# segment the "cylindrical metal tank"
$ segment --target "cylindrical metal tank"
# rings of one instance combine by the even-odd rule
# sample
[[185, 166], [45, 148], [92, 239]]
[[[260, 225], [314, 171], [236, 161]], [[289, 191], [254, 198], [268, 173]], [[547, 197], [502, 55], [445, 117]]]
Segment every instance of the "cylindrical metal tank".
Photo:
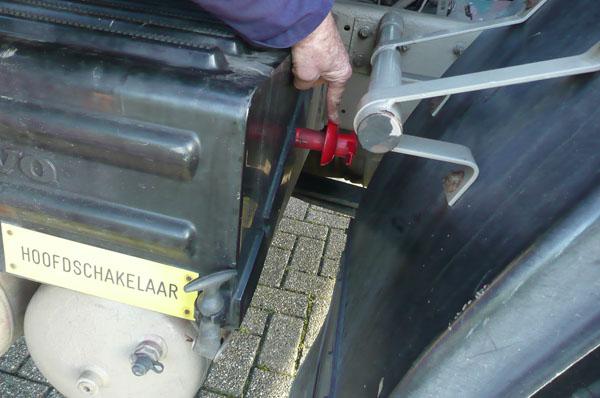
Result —
[[0, 355], [4, 354], [15, 340], [23, 334], [23, 321], [26, 308], [33, 294], [37, 288], [38, 284], [27, 280], [21, 279], [5, 273], [0, 273]]
[[32, 359], [51, 384], [64, 395], [71, 398], [84, 397], [109, 398], [130, 397], [164, 397], [191, 398], [196, 394], [204, 379], [209, 365], [208, 361], [193, 351], [192, 346], [195, 334], [192, 322], [178, 318], [57, 287], [43, 284], [32, 298], [25, 317], [25, 335]]

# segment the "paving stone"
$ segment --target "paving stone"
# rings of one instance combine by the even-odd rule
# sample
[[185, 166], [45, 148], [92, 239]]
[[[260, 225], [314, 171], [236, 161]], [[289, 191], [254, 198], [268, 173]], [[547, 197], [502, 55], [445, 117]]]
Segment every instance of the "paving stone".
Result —
[[330, 259], [324, 258], [323, 260], [323, 264], [320, 275], [322, 276], [336, 279], [339, 271], [340, 260], [338, 259]]
[[26, 380], [4, 373], [0, 373], [0, 397], [5, 398], [44, 398], [50, 389], [50, 387], [45, 385]]
[[318, 273], [324, 248], [324, 243], [323, 241], [305, 237], [299, 237], [291, 263], [291, 267], [306, 272], [316, 274]]
[[250, 384], [246, 396], [248, 398], [283, 398], [288, 397], [291, 387], [293, 379], [290, 377], [270, 372], [255, 368], [252, 373]]
[[0, 357], [0, 370], [9, 373], [15, 373], [22, 365], [27, 359], [29, 355], [25, 341], [26, 340], [22, 337], [18, 339], [4, 356]]
[[250, 307], [247, 311], [241, 326], [240, 330], [246, 333], [254, 334], [259, 335], [263, 335], [267, 321], [268, 313], [264, 311], [257, 308]]
[[20, 369], [19, 368], [18, 375], [22, 378], [44, 384], [49, 384], [46, 379], [38, 369], [30, 357]]
[[326, 226], [314, 224], [302, 221], [285, 218], [280, 221], [279, 228], [282, 232], [299, 235], [317, 239], [325, 240], [327, 236], [328, 230]]
[[346, 235], [345, 231], [337, 229], [332, 229], [329, 235], [324, 256], [328, 258], [335, 259], [340, 259], [342, 255], [345, 248], [347, 235]]
[[258, 358], [258, 364], [267, 368], [278, 372], [292, 375], [294, 373], [298, 350], [304, 325], [304, 320], [280, 314], [275, 314], [272, 318], [266, 334], [265, 340]]
[[310, 205], [310, 209], [314, 209], [314, 210], [326, 213], [335, 214], [339, 214], [334, 211], [330, 209], [319, 206], [312, 204], [314, 205]]
[[328, 299], [317, 299], [313, 304], [311, 314], [310, 314], [307, 332], [305, 336], [304, 342], [303, 355], [308, 352], [308, 351], [316, 339], [327, 316], [330, 307], [331, 297], [326, 298]]
[[291, 234], [279, 231], [275, 231], [271, 245], [274, 246], [291, 251], [293, 249], [296, 239], [296, 235]]
[[291, 253], [292, 252], [271, 246], [267, 255], [260, 278], [259, 283], [273, 287], [279, 287], [283, 278]]
[[333, 292], [334, 280], [314, 275], [292, 270], [287, 276], [284, 287], [287, 289], [304, 293], [308, 293], [318, 297], [331, 297]]
[[49, 394], [48, 394], [46, 398], [66, 398], [66, 397], [56, 390], [52, 389]]
[[242, 393], [254, 361], [260, 342], [260, 338], [255, 336], [234, 332], [229, 343], [217, 361], [213, 362], [206, 381], [205, 386], [213, 390], [218, 391], [226, 395], [240, 396]]
[[200, 390], [196, 396], [196, 398], [227, 398], [227, 396], [225, 395], [218, 394], [213, 392], [202, 389], [203, 390]]
[[350, 218], [346, 216], [341, 215], [332, 213], [319, 211], [315, 209], [311, 208], [308, 212], [306, 217], [306, 221], [328, 226], [336, 228], [344, 229], [348, 228], [350, 222]]
[[281, 290], [259, 285], [257, 288], [253, 299], [251, 305], [265, 310], [271, 312], [282, 313], [302, 318], [305, 316], [306, 310], [308, 303], [308, 297], [303, 294]]
[[304, 220], [309, 207], [309, 204], [298, 199], [293, 197], [291, 197], [284, 212], [284, 216], [287, 217], [296, 219], [300, 220]]

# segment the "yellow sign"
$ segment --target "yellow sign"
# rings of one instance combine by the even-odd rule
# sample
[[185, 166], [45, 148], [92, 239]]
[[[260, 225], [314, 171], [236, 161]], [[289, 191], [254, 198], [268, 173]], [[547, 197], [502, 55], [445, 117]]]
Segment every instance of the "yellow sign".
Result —
[[183, 289], [188, 282], [197, 278], [198, 274], [190, 271], [68, 240], [8, 224], [1, 223], [6, 272], [36, 281], [61, 287], [182, 318], [193, 320], [196, 293], [185, 293]]

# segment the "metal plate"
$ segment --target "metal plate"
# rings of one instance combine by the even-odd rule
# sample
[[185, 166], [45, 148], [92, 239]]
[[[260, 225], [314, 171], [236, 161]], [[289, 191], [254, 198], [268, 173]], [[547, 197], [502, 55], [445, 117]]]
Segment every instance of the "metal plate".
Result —
[[57, 286], [178, 317], [192, 320], [194, 316], [194, 305], [197, 295], [185, 293], [183, 288], [186, 283], [198, 277], [197, 273], [120, 253], [99, 248], [27, 229], [2, 222], [2, 237], [7, 273], [44, 283]]

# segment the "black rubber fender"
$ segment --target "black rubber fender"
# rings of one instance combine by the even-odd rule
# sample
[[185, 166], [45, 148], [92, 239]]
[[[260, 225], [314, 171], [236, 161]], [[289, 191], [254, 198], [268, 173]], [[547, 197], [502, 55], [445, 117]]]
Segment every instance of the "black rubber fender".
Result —
[[[430, 104], [425, 100], [405, 124], [405, 133], [470, 146], [480, 168], [480, 178], [452, 208], [447, 205], [442, 187], [443, 178], [455, 170], [452, 165], [395, 154], [386, 155], [376, 172], [351, 226], [338, 284], [339, 302], [334, 303], [328, 324], [322, 333], [321, 346], [315, 344], [295, 383], [292, 396], [368, 397], [387, 396], [419, 357], [449, 326], [471, 300], [554, 224], [586, 199], [600, 182], [600, 74], [590, 74], [452, 96], [440, 113], [432, 118]], [[481, 35], [445, 75], [455, 75], [580, 54], [600, 40], [600, 2], [590, 0], [550, 1], [524, 25], [489, 31]]]

